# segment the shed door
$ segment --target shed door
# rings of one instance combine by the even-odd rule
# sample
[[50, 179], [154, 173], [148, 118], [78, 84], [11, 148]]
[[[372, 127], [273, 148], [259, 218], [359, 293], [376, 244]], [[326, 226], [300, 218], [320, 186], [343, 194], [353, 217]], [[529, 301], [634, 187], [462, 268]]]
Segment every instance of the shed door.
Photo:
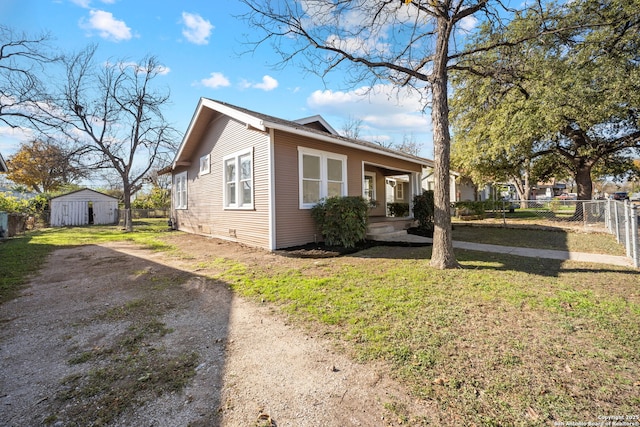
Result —
[[62, 212], [62, 226], [67, 226], [84, 225], [88, 224], [88, 202], [84, 201], [65, 201], [61, 204]]

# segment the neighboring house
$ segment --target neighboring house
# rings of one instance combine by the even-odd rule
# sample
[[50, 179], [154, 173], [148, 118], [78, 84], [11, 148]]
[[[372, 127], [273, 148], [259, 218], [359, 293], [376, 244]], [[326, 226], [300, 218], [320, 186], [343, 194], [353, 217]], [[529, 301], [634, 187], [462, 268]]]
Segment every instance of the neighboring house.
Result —
[[8, 169], [4, 159], [3, 158], [1, 152], [0, 154], [0, 173], [4, 173], [8, 172]]
[[[476, 199], [476, 189], [471, 180], [454, 171], [450, 171], [449, 187], [450, 191], [450, 198], [451, 202], [464, 201], [472, 201]], [[427, 164], [422, 172], [422, 188], [425, 190], [435, 190], [434, 161], [430, 160], [427, 160]]]
[[52, 227], [63, 226], [72, 226], [94, 224], [116, 224], [118, 219], [118, 199], [109, 195], [85, 188], [52, 198], [50, 200], [50, 224]]
[[[172, 207], [171, 220], [174, 227], [183, 231], [221, 238], [271, 250], [310, 243], [321, 239], [309, 210], [321, 199], [332, 196], [362, 196], [377, 203], [370, 210], [370, 216], [385, 218], [388, 200], [409, 200], [421, 191], [421, 172], [430, 161], [371, 143], [342, 137], [319, 115], [292, 122], [210, 99], [202, 98], [199, 103], [172, 165], [161, 172], [172, 174]], [[401, 183], [403, 190], [394, 190], [393, 197], [388, 197], [388, 178]]]

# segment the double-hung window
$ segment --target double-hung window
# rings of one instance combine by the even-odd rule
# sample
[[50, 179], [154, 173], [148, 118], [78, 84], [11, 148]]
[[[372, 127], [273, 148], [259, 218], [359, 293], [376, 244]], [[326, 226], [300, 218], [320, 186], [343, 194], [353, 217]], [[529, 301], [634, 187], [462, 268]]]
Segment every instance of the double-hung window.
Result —
[[174, 180], [174, 184], [173, 188], [174, 194], [174, 205], [175, 209], [187, 209], [187, 173], [186, 171], [175, 175]]
[[231, 209], [253, 209], [253, 150], [247, 149], [228, 156], [223, 158], [224, 180], [224, 207]]
[[300, 185], [300, 209], [306, 209], [311, 208], [322, 199], [335, 196], [347, 196], [347, 190], [346, 180], [347, 170], [347, 156], [300, 147], [298, 149], [299, 157]]

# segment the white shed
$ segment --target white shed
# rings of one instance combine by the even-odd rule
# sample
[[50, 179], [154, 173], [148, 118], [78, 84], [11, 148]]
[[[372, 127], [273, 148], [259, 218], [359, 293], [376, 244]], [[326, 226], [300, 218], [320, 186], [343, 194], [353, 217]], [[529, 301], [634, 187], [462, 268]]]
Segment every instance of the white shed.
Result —
[[93, 224], [116, 224], [118, 219], [118, 199], [114, 197], [86, 188], [55, 197], [50, 200], [50, 225], [54, 227], [59, 226], [71, 226]]

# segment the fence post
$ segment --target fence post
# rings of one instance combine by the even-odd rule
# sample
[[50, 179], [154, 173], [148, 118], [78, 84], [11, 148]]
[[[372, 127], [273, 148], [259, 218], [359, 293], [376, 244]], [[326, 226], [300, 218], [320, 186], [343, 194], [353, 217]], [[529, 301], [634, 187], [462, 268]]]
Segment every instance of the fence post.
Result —
[[625, 219], [624, 228], [625, 244], [626, 252], [627, 256], [632, 257], [632, 245], [631, 226], [630, 221], [631, 223], [631, 211], [628, 199], [623, 201], [624, 221]]
[[620, 234], [619, 214], [618, 210], [618, 206], [617, 202], [613, 201], [612, 203], [614, 210], [615, 215], [614, 216], [614, 220], [615, 231], [617, 243], [621, 243]]
[[634, 205], [631, 205], [630, 209], [631, 233], [630, 237], [632, 249], [632, 256], [635, 269], [640, 267], [639, 239], [640, 239], [638, 227], [638, 217], [637, 210], [638, 206]]

